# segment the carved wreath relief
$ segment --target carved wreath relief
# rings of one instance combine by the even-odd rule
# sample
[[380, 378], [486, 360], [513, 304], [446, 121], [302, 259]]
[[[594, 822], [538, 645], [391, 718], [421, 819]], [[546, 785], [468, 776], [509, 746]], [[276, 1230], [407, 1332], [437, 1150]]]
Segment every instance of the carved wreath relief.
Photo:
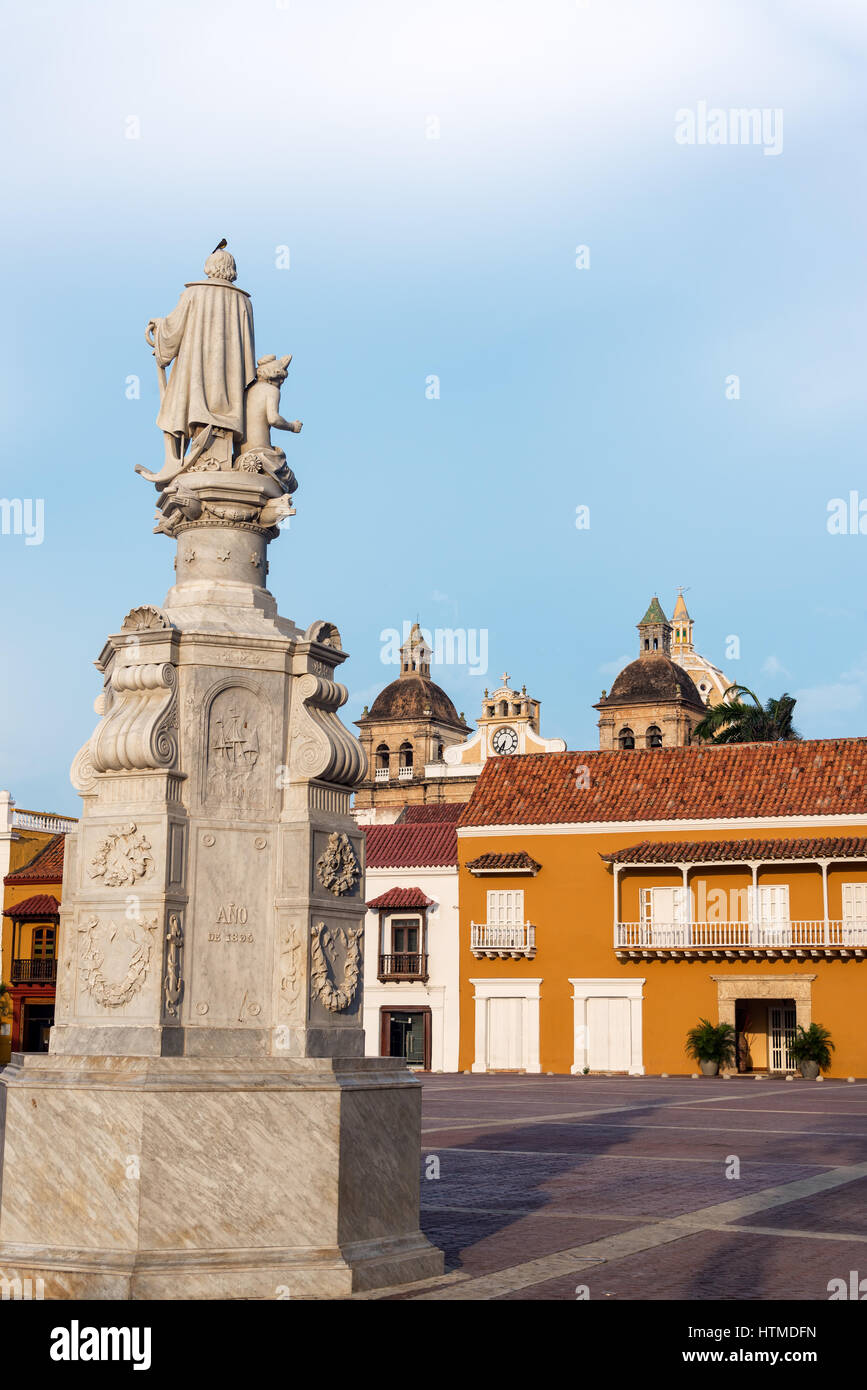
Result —
[[129, 886], [152, 872], [154, 861], [150, 853], [151, 846], [144, 834], [138, 833], [136, 823], [130, 823], [120, 829], [109, 833], [100, 841], [95, 855], [87, 869], [92, 878], [102, 877], [105, 887]]
[[[362, 927], [346, 929], [342, 928], [329, 929], [324, 922], [319, 922], [312, 928], [311, 979], [313, 993], [331, 1012], [339, 1012], [348, 1008], [354, 1000], [358, 987], [361, 951]], [[346, 951], [342, 980], [338, 986], [332, 978], [336, 957], [335, 938], [343, 945]]]
[[317, 873], [320, 883], [337, 897], [352, 891], [361, 873], [360, 867], [349, 837], [345, 833], [333, 832], [329, 835], [326, 848], [317, 861]]
[[[106, 951], [112, 946], [118, 936], [118, 929], [113, 921], [104, 925], [96, 915], [92, 915], [77, 929], [82, 938], [79, 971], [83, 986], [97, 1004], [107, 1007], [119, 1007], [129, 1002], [142, 988], [150, 965], [154, 944], [157, 916], [143, 922], [124, 920], [123, 933], [129, 943], [129, 951], [122, 953], [120, 962], [127, 961], [126, 973], [120, 978], [108, 979], [103, 971]], [[111, 954], [116, 961], [119, 953], [115, 949]]]

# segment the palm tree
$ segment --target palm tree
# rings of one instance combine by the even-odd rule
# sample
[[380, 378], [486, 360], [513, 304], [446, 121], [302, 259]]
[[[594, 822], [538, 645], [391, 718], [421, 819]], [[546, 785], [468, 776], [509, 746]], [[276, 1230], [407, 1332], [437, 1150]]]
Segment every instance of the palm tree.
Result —
[[[700, 741], [719, 744], [767, 742], [799, 740], [801, 736], [791, 722], [796, 699], [785, 692], [778, 698], [769, 698], [763, 706], [757, 696], [747, 687], [735, 683], [725, 691], [722, 702], [710, 707], [704, 718], [694, 729], [694, 737]], [[748, 696], [752, 703], [744, 702], [742, 696]]]

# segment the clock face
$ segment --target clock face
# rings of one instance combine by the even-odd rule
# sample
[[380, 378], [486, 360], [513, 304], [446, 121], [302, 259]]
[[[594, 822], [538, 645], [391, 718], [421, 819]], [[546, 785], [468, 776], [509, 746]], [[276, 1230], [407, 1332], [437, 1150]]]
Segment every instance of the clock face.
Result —
[[511, 754], [517, 751], [519, 739], [516, 731], [510, 727], [502, 727], [497, 729], [492, 738], [492, 748], [498, 754]]

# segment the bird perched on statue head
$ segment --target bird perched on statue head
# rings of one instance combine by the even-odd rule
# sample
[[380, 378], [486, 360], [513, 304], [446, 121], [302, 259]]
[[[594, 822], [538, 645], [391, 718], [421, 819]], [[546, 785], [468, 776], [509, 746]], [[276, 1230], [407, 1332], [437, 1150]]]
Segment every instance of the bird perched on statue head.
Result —
[[223, 238], [214, 249], [214, 251], [210, 254], [213, 254], [227, 247], [227, 239]]

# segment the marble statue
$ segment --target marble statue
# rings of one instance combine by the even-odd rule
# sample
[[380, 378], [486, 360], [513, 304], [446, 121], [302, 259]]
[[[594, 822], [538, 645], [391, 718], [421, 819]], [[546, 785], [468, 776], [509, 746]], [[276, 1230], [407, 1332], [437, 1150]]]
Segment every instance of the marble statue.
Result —
[[[208, 426], [240, 438], [244, 427], [244, 394], [256, 377], [253, 314], [249, 295], [233, 285], [237, 275], [234, 257], [226, 250], [219, 250], [208, 256], [204, 267], [207, 280], [188, 283], [175, 309], [167, 317], [150, 319], [145, 336], [152, 345], [160, 377], [161, 405], [156, 424], [164, 432], [166, 465], [182, 459], [188, 442]], [[164, 370], [174, 362], [168, 381]]]
[[256, 382], [247, 389], [245, 401], [245, 440], [241, 451], [271, 448], [271, 427], [295, 433], [300, 432], [303, 423], [297, 420], [292, 422], [284, 420], [279, 412], [280, 402], [280, 387], [285, 380], [292, 357], [288, 355], [278, 359], [272, 354], [258, 358]]

